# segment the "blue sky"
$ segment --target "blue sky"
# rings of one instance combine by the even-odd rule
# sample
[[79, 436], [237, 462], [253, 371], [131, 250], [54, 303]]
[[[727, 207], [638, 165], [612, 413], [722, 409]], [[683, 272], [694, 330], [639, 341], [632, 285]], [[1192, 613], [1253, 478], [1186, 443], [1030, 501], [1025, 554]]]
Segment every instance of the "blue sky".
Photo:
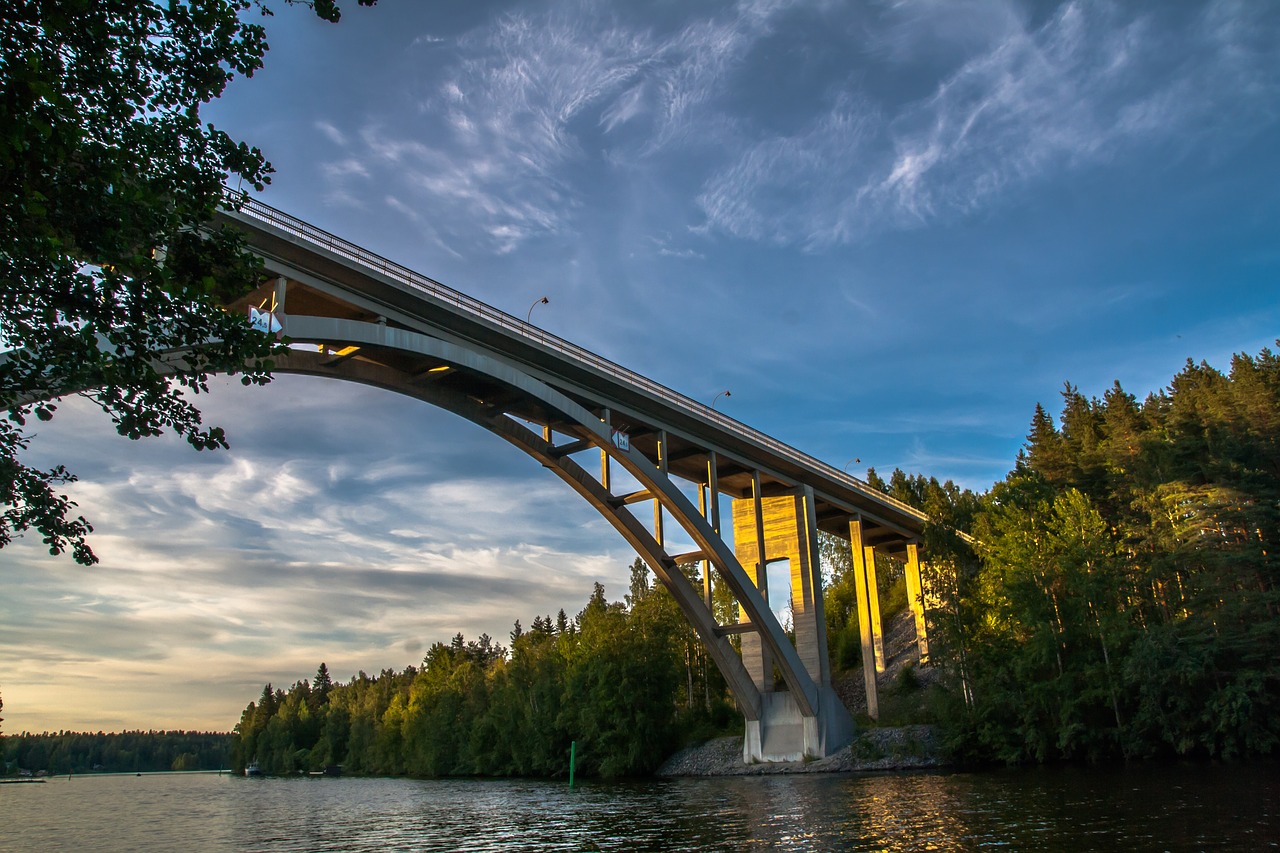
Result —
[[[1231, 353], [1274, 345], [1280, 309], [1280, 9], [1260, 2], [1107, 3], [929, 2], [430, 3], [384, 0], [374, 10], [351, 7], [336, 28], [285, 8], [268, 21], [268, 66], [206, 111], [220, 127], [263, 148], [279, 172], [263, 200], [520, 317], [544, 294], [532, 318], [544, 328], [704, 402], [730, 388], [716, 407], [840, 468], [916, 471], [983, 490], [1010, 468], [1037, 401], [1056, 411], [1064, 381], [1098, 396], [1116, 379], [1139, 398], [1162, 387], [1189, 357], [1226, 367]], [[132, 443], [114, 436], [104, 418], [69, 402], [35, 442], [38, 452], [81, 473], [75, 494], [94, 523], [102, 565], [86, 571], [26, 540], [4, 550], [6, 594], [0, 605], [0, 674], [7, 728], [229, 727], [265, 681], [286, 685], [326, 661], [336, 677], [415, 663], [433, 640], [486, 631], [504, 641], [512, 619], [581, 607], [595, 579], [620, 598], [633, 553], [560, 483], [480, 430], [427, 406], [368, 389], [286, 376], [264, 390], [219, 383], [205, 410], [231, 433], [232, 451], [198, 455], [169, 439]]]

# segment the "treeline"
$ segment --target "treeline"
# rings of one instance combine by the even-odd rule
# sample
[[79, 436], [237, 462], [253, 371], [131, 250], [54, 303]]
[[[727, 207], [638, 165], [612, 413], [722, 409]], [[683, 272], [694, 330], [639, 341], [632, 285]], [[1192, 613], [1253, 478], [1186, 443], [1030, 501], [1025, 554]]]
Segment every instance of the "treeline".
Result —
[[[285, 691], [266, 684], [259, 699], [246, 707], [236, 728], [232, 765], [239, 770], [255, 760], [265, 774], [289, 774], [340, 765], [343, 773], [426, 776], [465, 775], [558, 776], [567, 774], [571, 742], [576, 741], [577, 772], [588, 776], [615, 777], [648, 773], [686, 737], [717, 732], [738, 722], [721, 677], [665, 588], [650, 586], [647, 566], [638, 560], [633, 564], [630, 591], [623, 602], [608, 602], [600, 584], [578, 616], [537, 617], [526, 631], [517, 620], [506, 649], [486, 635], [468, 642], [459, 633], [450, 644], [433, 644], [419, 666], [368, 676], [362, 672], [346, 684], [333, 683], [323, 662], [313, 681], [301, 680]], [[696, 568], [685, 569], [696, 581]]]
[[[928, 511], [936, 522], [927, 535], [933, 598], [931, 652], [951, 676], [942, 713], [959, 756], [1009, 762], [1147, 757], [1165, 755], [1231, 758], [1275, 754], [1280, 743], [1280, 443], [1280, 358], [1265, 349], [1256, 357], [1236, 355], [1227, 374], [1190, 360], [1168, 387], [1140, 402], [1116, 384], [1099, 401], [1067, 385], [1059, 420], [1037, 406], [1024, 450], [1007, 477], [982, 496], [899, 473], [881, 488]], [[972, 531], [970, 545], [955, 530]]]
[[232, 735], [224, 733], [173, 731], [127, 731], [120, 733], [86, 733], [64, 732], [35, 734], [27, 733], [5, 735], [1, 742], [5, 767], [10, 773], [23, 770], [53, 774], [104, 772], [148, 772], [178, 770], [216, 770], [230, 767]]

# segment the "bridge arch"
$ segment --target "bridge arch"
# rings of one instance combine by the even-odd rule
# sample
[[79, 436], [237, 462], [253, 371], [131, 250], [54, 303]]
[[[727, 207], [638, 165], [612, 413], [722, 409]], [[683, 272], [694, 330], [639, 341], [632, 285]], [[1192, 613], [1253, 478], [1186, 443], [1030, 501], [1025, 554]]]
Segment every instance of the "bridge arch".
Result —
[[[701, 549], [697, 555], [710, 561], [758, 630], [804, 716], [816, 717], [820, 708], [819, 691], [764, 598], [721, 537], [673, 481], [645, 456], [615, 445], [609, 425], [574, 400], [534, 376], [518, 370], [476, 349], [388, 325], [333, 318], [288, 315], [284, 320], [284, 335], [294, 342], [318, 345], [315, 352], [296, 349], [276, 361], [276, 372], [330, 377], [371, 385], [428, 402], [475, 423], [526, 453], [558, 476], [593, 507], [633, 546], [671, 593], [721, 671], [747, 721], [761, 720], [762, 695], [702, 598], [678, 568], [681, 558], [668, 552], [630, 507], [639, 501], [639, 495], [615, 496], [571, 456], [590, 448], [602, 451], [634, 477]], [[431, 380], [441, 367], [483, 377], [548, 414], [560, 433], [572, 436], [569, 445], [554, 445], [549, 431], [535, 432], [505, 409]], [[384, 356], [389, 353], [424, 357], [438, 363], [428, 368], [396, 368]], [[361, 358], [332, 355], [354, 347], [365, 352]]]

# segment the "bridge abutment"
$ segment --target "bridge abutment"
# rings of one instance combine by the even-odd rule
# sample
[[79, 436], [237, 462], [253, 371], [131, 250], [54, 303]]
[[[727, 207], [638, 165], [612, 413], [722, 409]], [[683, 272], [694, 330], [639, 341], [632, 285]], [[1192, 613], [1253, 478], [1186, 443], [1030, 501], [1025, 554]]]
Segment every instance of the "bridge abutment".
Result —
[[744, 739], [743, 758], [745, 763], [800, 761], [809, 758], [823, 758], [836, 752], [851, 741], [855, 732], [853, 720], [830, 684], [820, 684], [818, 688], [819, 703], [818, 714], [812, 717], [803, 715], [791, 694], [786, 691], [763, 692], [760, 719], [747, 721]]

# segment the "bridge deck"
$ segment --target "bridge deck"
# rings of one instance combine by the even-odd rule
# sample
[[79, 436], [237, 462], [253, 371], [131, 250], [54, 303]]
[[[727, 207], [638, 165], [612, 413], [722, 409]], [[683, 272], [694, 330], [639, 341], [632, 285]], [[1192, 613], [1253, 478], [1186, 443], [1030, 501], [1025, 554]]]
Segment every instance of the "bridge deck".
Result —
[[[285, 313], [375, 321], [448, 340], [479, 345], [531, 373], [603, 418], [608, 410], [611, 425], [627, 430], [633, 447], [658, 462], [660, 436], [666, 434], [665, 464], [672, 475], [706, 485], [709, 460], [715, 457], [719, 491], [734, 497], [750, 497], [754, 471], [760, 471], [763, 495], [787, 493], [803, 485], [814, 488], [819, 527], [847, 538], [847, 520], [854, 512], [863, 518], [866, 542], [891, 553], [920, 538], [926, 515], [870, 487], [867, 483], [694, 400], [559, 337], [251, 198], [237, 211], [224, 211], [219, 217], [246, 232], [250, 248], [262, 258], [273, 279], [233, 307], [256, 305], [272, 292], [276, 275], [287, 279]], [[339, 357], [374, 358], [429, 381], [452, 383], [473, 397], [501, 407], [509, 415], [556, 428], [554, 417], [515, 395], [463, 370], [432, 370], [446, 365], [422, 363], [402, 353], [364, 351]]]

